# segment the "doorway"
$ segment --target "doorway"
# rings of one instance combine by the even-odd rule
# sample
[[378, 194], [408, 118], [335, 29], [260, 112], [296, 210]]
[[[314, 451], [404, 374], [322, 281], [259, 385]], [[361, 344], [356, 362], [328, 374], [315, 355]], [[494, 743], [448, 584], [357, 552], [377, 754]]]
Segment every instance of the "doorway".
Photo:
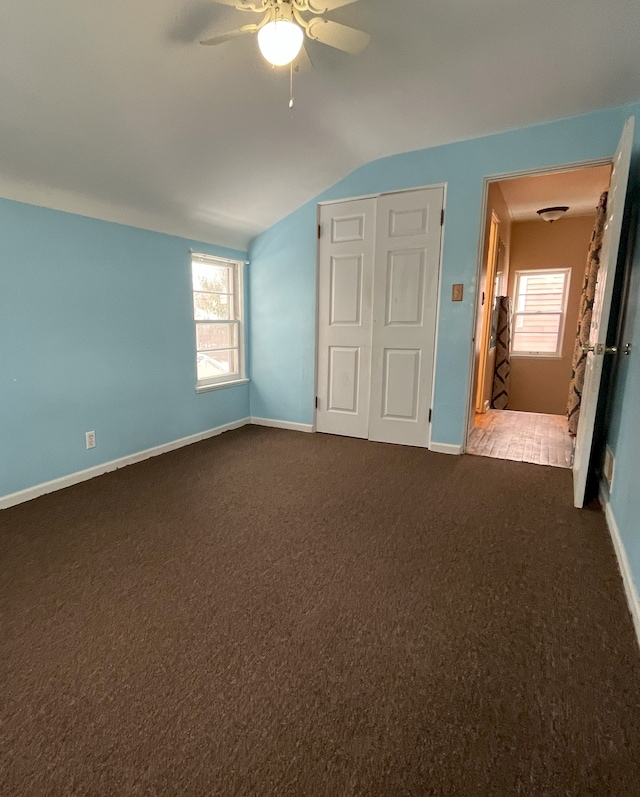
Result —
[[[579, 307], [586, 263], [600, 195], [609, 187], [611, 163], [600, 163], [576, 169], [497, 179], [488, 183], [483, 253], [476, 327], [476, 353], [473, 378], [473, 404], [470, 408], [466, 452], [471, 454], [571, 468], [573, 445], [566, 416]], [[560, 219], [545, 221], [537, 212], [545, 207], [568, 207]], [[504, 380], [496, 378], [496, 368], [506, 360], [508, 377], [505, 396]]]

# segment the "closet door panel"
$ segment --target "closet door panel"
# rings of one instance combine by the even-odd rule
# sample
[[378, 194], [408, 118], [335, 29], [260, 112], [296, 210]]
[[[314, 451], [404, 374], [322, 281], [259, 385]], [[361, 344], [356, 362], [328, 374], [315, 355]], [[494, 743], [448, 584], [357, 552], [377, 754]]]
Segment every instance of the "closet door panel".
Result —
[[372, 333], [372, 362], [369, 440], [427, 447], [429, 442], [429, 412], [432, 389], [441, 237], [441, 212], [443, 207], [444, 191], [442, 187], [382, 196], [378, 198], [374, 269], [374, 291]]
[[317, 431], [364, 438], [368, 437], [372, 320], [373, 262], [376, 199], [365, 199], [322, 206], [320, 216], [318, 291], [318, 359], [316, 427]]

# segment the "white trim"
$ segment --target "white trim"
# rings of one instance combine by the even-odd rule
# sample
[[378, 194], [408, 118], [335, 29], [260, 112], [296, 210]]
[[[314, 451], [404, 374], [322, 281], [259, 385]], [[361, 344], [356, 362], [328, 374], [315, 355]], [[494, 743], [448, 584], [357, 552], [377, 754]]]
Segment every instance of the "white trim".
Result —
[[515, 179], [531, 176], [540, 176], [597, 167], [606, 165], [610, 165], [614, 162], [612, 157], [600, 158], [574, 162], [539, 168], [535, 168], [505, 173], [497, 173], [484, 178], [486, 183]]
[[[467, 399], [464, 420], [464, 440], [463, 445], [466, 450], [471, 430], [470, 426], [472, 418], [475, 418], [476, 396], [474, 392], [474, 379], [476, 368], [476, 336], [479, 320], [479, 315], [481, 306], [479, 302], [479, 289], [482, 272], [483, 262], [486, 219], [487, 213], [490, 178], [485, 177], [483, 181], [483, 187], [477, 248], [477, 259], [476, 272], [472, 283], [474, 294], [472, 315], [469, 329], [470, 351], [467, 373]], [[478, 367], [480, 362], [478, 358]]]
[[[194, 334], [194, 345], [196, 364], [196, 392], [202, 392], [224, 386], [241, 384], [247, 381], [246, 366], [247, 355], [245, 343], [246, 333], [245, 302], [245, 261], [234, 259], [229, 259], [203, 253], [190, 249], [189, 278], [193, 308]], [[227, 350], [237, 352], [238, 370], [237, 374], [198, 379], [198, 368], [197, 359], [200, 354], [210, 350], [198, 349], [198, 324], [232, 324], [236, 326], [237, 341], [235, 346], [229, 346]], [[210, 291], [196, 291], [193, 281], [193, 264], [219, 264], [230, 269], [232, 276], [232, 286], [229, 293]], [[218, 294], [223, 294], [233, 299], [234, 314], [236, 318], [222, 319], [197, 319], [194, 296], [199, 292]]]
[[603, 507], [606, 520], [616, 555], [623, 583], [628, 606], [633, 622], [637, 640], [640, 647], [640, 601], [636, 586], [634, 582], [625, 548], [623, 544], [614, 514], [607, 496], [606, 484], [600, 484], [600, 500]]
[[314, 347], [314, 403], [313, 418], [314, 430], [317, 425], [318, 415], [318, 388], [319, 382], [318, 378], [319, 358], [320, 309], [320, 255], [321, 233], [321, 203], [317, 203], [316, 208], [316, 229], [318, 233], [316, 237], [315, 272], [315, 322]]
[[211, 429], [132, 454], [56, 479], [10, 494], [0, 497], [0, 510], [31, 500], [45, 494], [59, 490], [121, 468], [215, 436], [227, 431], [238, 428], [250, 423], [250, 418], [244, 418]]
[[454, 455], [462, 455], [462, 445], [448, 444], [444, 443], [440, 443], [431, 441], [428, 447], [429, 450], [434, 452], [439, 453]]
[[556, 354], [544, 352], [510, 352], [510, 358], [519, 359], [517, 358], [530, 359], [543, 359], [560, 360], [565, 357], [561, 354]]
[[[513, 288], [513, 298], [514, 308], [512, 312], [511, 345], [510, 356], [515, 357], [551, 359], [562, 359], [564, 339], [566, 324], [568, 299], [571, 282], [572, 269], [568, 267], [560, 268], [528, 269], [515, 270], [515, 276]], [[513, 348], [516, 331], [516, 324], [518, 316], [534, 315], [535, 313], [516, 310], [520, 292], [521, 278], [542, 274], [563, 274], [562, 310], [558, 312], [548, 312], [540, 314], [556, 315], [560, 317], [558, 332], [556, 338], [556, 352], [548, 352], [517, 350]]]
[[490, 183], [530, 176], [540, 176], [601, 166], [614, 163], [612, 157], [605, 158], [593, 159], [505, 173], [494, 173], [483, 178], [482, 199], [480, 214], [477, 250], [477, 262], [474, 286], [475, 291], [473, 313], [470, 330], [470, 356], [468, 368], [468, 378], [467, 401], [464, 426], [464, 446], [466, 447], [469, 436], [472, 430], [471, 421], [475, 414], [475, 398], [473, 388], [475, 369], [475, 335], [480, 307], [480, 298], [478, 289], [482, 273], [486, 218]]
[[233, 387], [250, 383], [250, 378], [243, 378], [231, 381], [197, 385], [195, 389], [198, 394], [220, 389]]
[[385, 196], [411, 192], [440, 187], [445, 188], [445, 201], [446, 199], [446, 182], [438, 182], [432, 184], [420, 186], [404, 188], [400, 188], [392, 190], [349, 197], [329, 200], [324, 200], [317, 203], [318, 207], [322, 206], [338, 204], [366, 199], [376, 199]]
[[249, 261], [241, 261], [237, 259], [232, 259], [206, 253], [190, 248], [189, 251], [193, 263], [193, 259], [198, 260], [205, 264], [212, 264], [221, 263], [228, 265], [247, 264]]
[[312, 424], [307, 424], [255, 417], [251, 417], [248, 422], [255, 425], [303, 432], [308, 433], [315, 432], [315, 426]]
[[436, 295], [436, 309], [434, 343], [434, 353], [432, 367], [432, 372], [430, 405], [431, 411], [428, 426], [428, 443], [427, 448], [431, 449], [432, 436], [433, 430], [433, 412], [435, 408], [435, 399], [437, 375], [438, 357], [438, 349], [440, 325], [440, 319], [442, 304], [443, 273], [444, 253], [445, 236], [447, 193], [448, 183], [443, 183], [443, 196], [442, 213], [444, 214], [440, 230], [440, 249], [437, 280]]
[[[433, 364], [432, 364], [430, 405], [432, 412], [435, 405], [435, 396], [438, 354], [439, 329], [442, 300], [444, 250], [447, 201], [448, 182], [444, 181], [422, 186], [399, 189], [347, 198], [321, 201], [316, 204], [316, 229], [320, 228], [321, 222], [321, 207], [329, 205], [336, 205], [348, 202], [370, 199], [377, 199], [384, 196], [442, 188], [443, 192], [441, 210], [444, 216], [440, 229], [440, 243], [436, 293], [436, 307]], [[320, 317], [319, 312], [320, 247], [320, 236], [316, 237], [316, 317], [314, 351], [314, 397], [318, 397], [318, 349]], [[431, 449], [432, 420], [428, 422], [428, 441], [427, 448]], [[314, 428], [310, 431], [315, 431], [318, 410], [317, 401], [314, 411]], [[462, 453], [462, 446], [460, 450], [455, 452], [447, 450], [443, 453]], [[377, 205], [375, 215], [374, 227], [377, 222]]]

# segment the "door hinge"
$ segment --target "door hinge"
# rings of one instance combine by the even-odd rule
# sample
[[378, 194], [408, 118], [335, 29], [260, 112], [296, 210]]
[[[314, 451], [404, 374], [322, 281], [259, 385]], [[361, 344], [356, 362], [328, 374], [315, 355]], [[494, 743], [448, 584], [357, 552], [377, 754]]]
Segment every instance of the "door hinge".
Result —
[[315, 408], [318, 409], [319, 407], [319, 399], [316, 395], [315, 400]]
[[441, 216], [440, 225], [443, 226], [444, 222], [445, 215], [445, 211], [443, 207], [441, 210]]
[[432, 417], [432, 410], [430, 407], [429, 412], [428, 419], [429, 423], [431, 423]]
[[321, 238], [321, 224], [318, 224], [317, 230], [317, 234], [318, 240]]

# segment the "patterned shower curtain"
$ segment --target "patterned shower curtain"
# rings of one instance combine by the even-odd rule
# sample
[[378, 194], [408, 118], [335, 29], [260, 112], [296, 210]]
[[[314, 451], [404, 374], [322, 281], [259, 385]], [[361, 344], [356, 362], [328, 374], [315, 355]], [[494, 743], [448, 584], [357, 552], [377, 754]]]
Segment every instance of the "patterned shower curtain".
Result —
[[607, 191], [601, 195], [597, 210], [596, 221], [590, 244], [583, 283], [578, 319], [578, 323], [572, 365], [571, 381], [567, 407], [567, 415], [570, 434], [575, 435], [577, 432], [584, 381], [587, 354], [581, 347], [589, 343], [591, 320], [597, 279], [600, 263], [600, 255], [604, 228], [606, 220]]
[[510, 372], [510, 359], [511, 315], [511, 299], [507, 296], [498, 296], [496, 300], [496, 313], [497, 317], [496, 328], [496, 354], [491, 406], [495, 409], [506, 409], [508, 405]]

